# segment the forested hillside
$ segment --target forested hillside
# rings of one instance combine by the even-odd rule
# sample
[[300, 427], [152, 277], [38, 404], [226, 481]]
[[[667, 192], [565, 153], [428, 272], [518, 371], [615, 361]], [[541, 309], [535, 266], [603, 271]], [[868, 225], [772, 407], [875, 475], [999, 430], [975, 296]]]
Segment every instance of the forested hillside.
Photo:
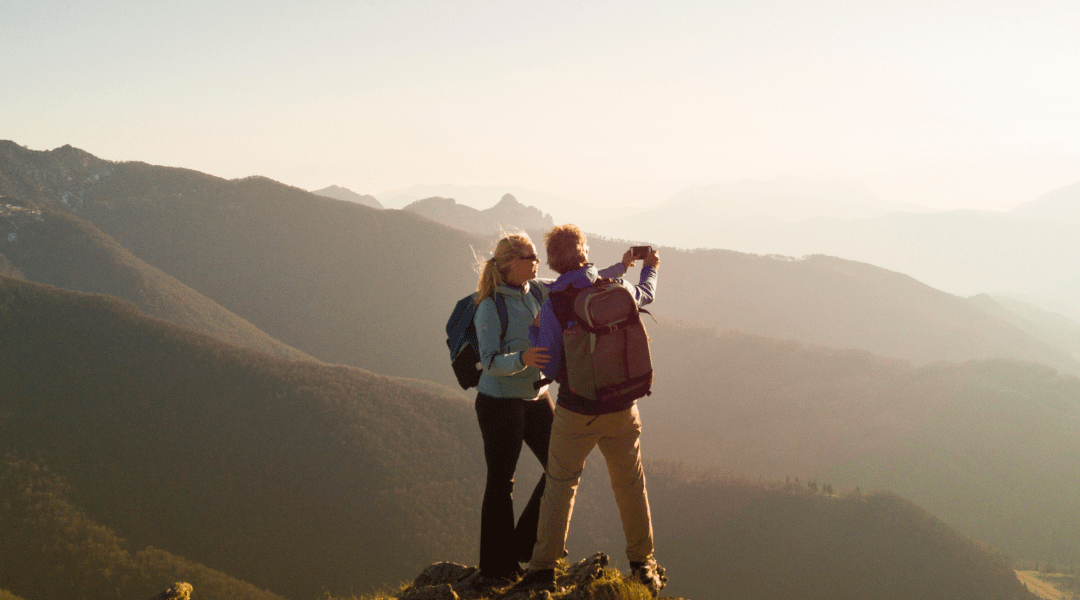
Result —
[[276, 358], [141, 315], [134, 306], [106, 296], [84, 295], [0, 277], [0, 381], [0, 449], [40, 459], [72, 483], [72, 500], [93, 520], [114, 529], [136, 545], [162, 548], [292, 598], [311, 598], [323, 588], [341, 590], [395, 580], [438, 558], [467, 558], [472, 551], [482, 470], [479, 442], [463, 402], [358, 369]]
[[808, 346], [733, 333], [717, 334], [703, 330], [650, 323], [656, 378], [653, 395], [640, 402], [646, 447], [653, 456], [684, 460], [741, 473], [773, 477], [798, 476], [851, 488], [890, 490], [910, 499], [960, 530], [1017, 557], [1039, 557], [1067, 564], [1080, 556], [1080, 484], [1066, 473], [1080, 472], [1080, 379], [1031, 363], [1003, 360], [942, 363], [920, 367], [858, 351]]
[[[673, 577], [693, 572], [692, 580], [679, 591], [688, 598], [744, 599], [748, 598], [849, 599], [1001, 598], [1028, 599], [1033, 597], [1021, 587], [1007, 561], [986, 546], [961, 535], [909, 501], [887, 493], [866, 494], [851, 492], [838, 496], [794, 484], [783, 485], [745, 479], [702, 474], [691, 476], [678, 469], [650, 480], [650, 502], [668, 509], [655, 519], [659, 548], [666, 550], [665, 559], [680, 568], [668, 572]], [[676, 537], [681, 543], [666, 543]]]
[[992, 544], [1015, 557], [1032, 557], [1065, 565], [1077, 564], [1080, 553], [1080, 481], [1073, 475], [1080, 472], [1080, 379], [1061, 376], [1039, 365], [991, 361], [968, 364], [950, 373], [940, 367], [926, 374], [955, 384], [956, 393], [939, 398], [931, 413], [906, 435], [894, 440], [889, 451], [868, 453], [825, 471], [820, 477], [844, 486], [855, 484], [872, 489], [888, 489], [911, 499], [946, 522], [972, 536]]
[[[146, 565], [200, 564], [293, 599], [314, 598], [324, 590], [340, 595], [410, 578], [436, 559], [473, 563], [483, 477], [482, 453], [471, 407], [455, 394], [357, 369], [276, 358], [147, 317], [124, 301], [0, 277], [0, 379], [10, 384], [0, 389], [0, 445], [8, 454], [3, 506], [14, 507], [10, 564], [25, 560], [19, 546], [39, 542], [52, 527], [18, 506], [56, 505], [65, 516], [59, 555], [43, 545], [45, 572], [66, 564], [101, 592], [84, 597], [112, 598], [126, 579], [175, 571]], [[750, 479], [733, 479], [650, 462], [648, 469], [659, 556], [673, 579], [670, 593], [695, 597], [785, 597], [793, 590], [805, 598], [892, 598], [896, 588], [924, 598], [1023, 598], [1003, 559], [966, 540], [902, 500], [825, 496], [802, 489]], [[572, 551], [621, 553], [622, 544], [610, 492], [603, 494], [603, 467], [591, 461], [575, 515]], [[0, 569], [0, 587], [34, 600], [33, 568]], [[937, 565], [915, 584], [899, 585], [912, 569], [922, 569], [928, 556]], [[45, 494], [26, 501], [27, 481]], [[71, 485], [61, 495], [51, 472]], [[131, 550], [151, 546], [170, 553]], [[962, 594], [952, 582], [966, 582]]]
[[314, 360], [310, 357], [272, 338], [248, 322], [168, 275], [136, 257], [90, 223], [70, 213], [20, 206], [14, 199], [0, 200], [0, 260], [9, 262], [12, 271], [29, 280], [77, 291], [108, 294], [132, 302], [147, 314], [248, 347], [292, 359]]
[[[70, 501], [64, 481], [46, 467], [7, 455], [0, 456], [0, 585], [17, 591], [27, 600], [56, 598], [107, 599], [150, 598], [176, 581], [189, 581], [198, 591], [197, 598], [208, 600], [283, 600], [282, 598], [216, 571], [151, 546], [135, 552], [110, 529], [93, 522]], [[20, 600], [11, 593], [0, 590], [0, 600]]]

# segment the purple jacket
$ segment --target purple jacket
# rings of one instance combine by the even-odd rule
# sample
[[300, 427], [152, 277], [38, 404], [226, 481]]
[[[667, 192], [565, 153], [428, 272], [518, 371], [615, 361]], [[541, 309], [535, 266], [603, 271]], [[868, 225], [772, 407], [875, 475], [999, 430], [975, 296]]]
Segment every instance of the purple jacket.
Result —
[[[563, 350], [562, 327], [555, 315], [551, 301], [549, 298], [541, 307], [539, 326], [531, 325], [529, 329], [529, 338], [531, 346], [547, 348], [550, 360], [545, 367], [541, 370], [545, 378], [554, 380], [565, 367]], [[549, 286], [549, 293], [553, 294], [565, 290], [570, 287], [583, 288], [594, 282], [600, 275], [594, 265], [590, 263], [583, 267], [563, 274]], [[643, 307], [654, 300], [657, 277], [657, 268], [645, 266], [641, 269], [639, 285], [626, 286], [634, 295], [639, 307]], [[597, 405], [583, 406], [562, 394], [560, 389], [558, 404], [568, 409], [581, 414], [604, 414], [623, 410], [633, 405], [633, 400], [627, 406], [604, 406], [598, 411]]]

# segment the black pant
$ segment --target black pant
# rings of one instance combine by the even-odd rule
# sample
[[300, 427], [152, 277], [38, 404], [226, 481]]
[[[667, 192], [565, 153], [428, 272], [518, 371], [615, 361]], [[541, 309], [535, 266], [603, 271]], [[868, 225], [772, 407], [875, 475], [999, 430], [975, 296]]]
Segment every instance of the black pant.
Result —
[[537, 400], [525, 400], [514, 398], [493, 398], [480, 393], [477, 397], [475, 406], [483, 439], [487, 471], [486, 485], [481, 515], [480, 570], [487, 576], [500, 576], [509, 574], [518, 568], [518, 561], [528, 562], [536, 540], [540, 506], [545, 484], [544, 476], [540, 478], [515, 528], [512, 497], [516, 467], [523, 443], [527, 444], [546, 470], [553, 412], [552, 400], [546, 393]]

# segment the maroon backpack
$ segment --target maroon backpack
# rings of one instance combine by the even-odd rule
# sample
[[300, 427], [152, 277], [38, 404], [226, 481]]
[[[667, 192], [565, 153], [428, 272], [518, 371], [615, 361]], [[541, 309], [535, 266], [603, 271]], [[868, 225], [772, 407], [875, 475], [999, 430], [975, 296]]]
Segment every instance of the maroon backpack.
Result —
[[652, 368], [648, 337], [640, 317], [641, 312], [633, 294], [621, 281], [601, 278], [584, 288], [569, 288], [551, 295], [554, 311], [563, 329], [564, 364], [557, 379], [561, 385], [560, 394], [565, 389], [575, 398], [584, 401], [607, 403], [623, 403], [649, 395], [652, 382]]

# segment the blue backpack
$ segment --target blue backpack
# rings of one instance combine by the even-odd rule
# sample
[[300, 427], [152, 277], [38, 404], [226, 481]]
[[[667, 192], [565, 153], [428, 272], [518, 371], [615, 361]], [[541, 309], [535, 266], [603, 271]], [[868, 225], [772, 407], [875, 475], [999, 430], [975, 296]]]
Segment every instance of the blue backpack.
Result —
[[[474, 324], [474, 318], [477, 305], [475, 301], [477, 295], [475, 292], [457, 301], [446, 326], [447, 339], [453, 371], [463, 390], [478, 385], [482, 371], [480, 361], [478, 340]], [[494, 300], [500, 322], [500, 344], [505, 336], [508, 324], [508, 318], [505, 300], [501, 294], [495, 293]], [[530, 282], [530, 290], [538, 304], [542, 304], [542, 292], [539, 285]]]

